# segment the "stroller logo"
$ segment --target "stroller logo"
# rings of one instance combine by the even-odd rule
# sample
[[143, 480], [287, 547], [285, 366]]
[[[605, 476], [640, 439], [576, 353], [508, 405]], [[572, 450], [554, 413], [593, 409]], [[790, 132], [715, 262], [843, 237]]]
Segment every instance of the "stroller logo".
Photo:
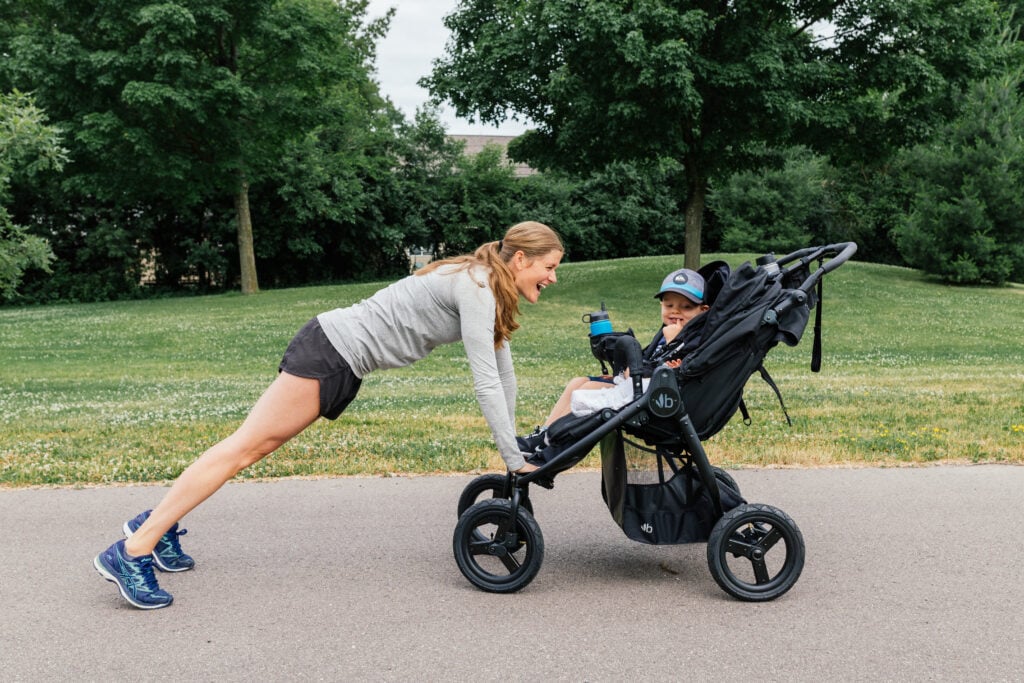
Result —
[[660, 417], [670, 417], [674, 415], [680, 402], [678, 394], [674, 391], [668, 388], [662, 388], [655, 391], [650, 400], [650, 407], [653, 413]]
[[644, 522], [640, 527], [641, 531], [647, 534], [653, 534], [654, 528], [649, 522]]

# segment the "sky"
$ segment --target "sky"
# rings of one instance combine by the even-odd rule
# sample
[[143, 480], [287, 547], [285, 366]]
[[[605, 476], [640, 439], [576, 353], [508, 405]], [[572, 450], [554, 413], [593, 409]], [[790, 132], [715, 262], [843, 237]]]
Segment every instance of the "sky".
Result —
[[[433, 60], [442, 57], [449, 33], [442, 23], [442, 18], [453, 11], [458, 4], [457, 0], [369, 0], [367, 18], [381, 17], [390, 6], [397, 9], [386, 38], [378, 43], [376, 65], [381, 92], [411, 119], [417, 107], [426, 103], [430, 93], [415, 84], [419, 79], [429, 74]], [[518, 135], [526, 130], [528, 125], [510, 120], [498, 127], [469, 122], [455, 117], [451, 107], [442, 105], [439, 114], [442, 123], [449, 134], [485, 134]]]

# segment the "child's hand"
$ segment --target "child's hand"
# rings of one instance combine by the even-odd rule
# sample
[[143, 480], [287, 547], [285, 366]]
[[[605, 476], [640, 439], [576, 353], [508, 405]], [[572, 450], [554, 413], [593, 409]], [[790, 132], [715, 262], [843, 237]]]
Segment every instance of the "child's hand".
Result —
[[675, 337], [683, 330], [683, 323], [674, 323], [663, 327], [662, 332], [665, 342], [668, 343], [675, 339]]
[[664, 362], [666, 363], [663, 364], [669, 368], [674, 369], [680, 367], [682, 359], [675, 359]]

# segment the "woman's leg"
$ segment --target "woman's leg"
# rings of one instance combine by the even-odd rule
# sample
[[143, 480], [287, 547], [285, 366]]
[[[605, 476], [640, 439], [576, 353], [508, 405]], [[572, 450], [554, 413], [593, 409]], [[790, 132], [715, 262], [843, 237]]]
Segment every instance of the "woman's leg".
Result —
[[172, 526], [216, 491], [237, 473], [271, 453], [318, 419], [320, 409], [319, 380], [300, 377], [281, 372], [257, 402], [241, 426], [231, 435], [206, 451], [181, 474], [159, 504], [142, 525], [125, 543], [125, 551], [134, 556], [150, 554], [158, 541]]

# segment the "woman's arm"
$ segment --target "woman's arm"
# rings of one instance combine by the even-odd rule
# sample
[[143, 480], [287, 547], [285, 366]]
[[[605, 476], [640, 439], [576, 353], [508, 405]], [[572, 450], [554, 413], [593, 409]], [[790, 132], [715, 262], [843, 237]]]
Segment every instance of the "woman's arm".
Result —
[[510, 350], [506, 341], [496, 349], [494, 343], [495, 299], [489, 287], [480, 287], [472, 277], [464, 277], [456, 284], [462, 339], [473, 376], [475, 393], [483, 415], [491, 430], [496, 446], [508, 469], [512, 471], [518, 470], [526, 463], [515, 440], [514, 422], [515, 418], [516, 383]]

